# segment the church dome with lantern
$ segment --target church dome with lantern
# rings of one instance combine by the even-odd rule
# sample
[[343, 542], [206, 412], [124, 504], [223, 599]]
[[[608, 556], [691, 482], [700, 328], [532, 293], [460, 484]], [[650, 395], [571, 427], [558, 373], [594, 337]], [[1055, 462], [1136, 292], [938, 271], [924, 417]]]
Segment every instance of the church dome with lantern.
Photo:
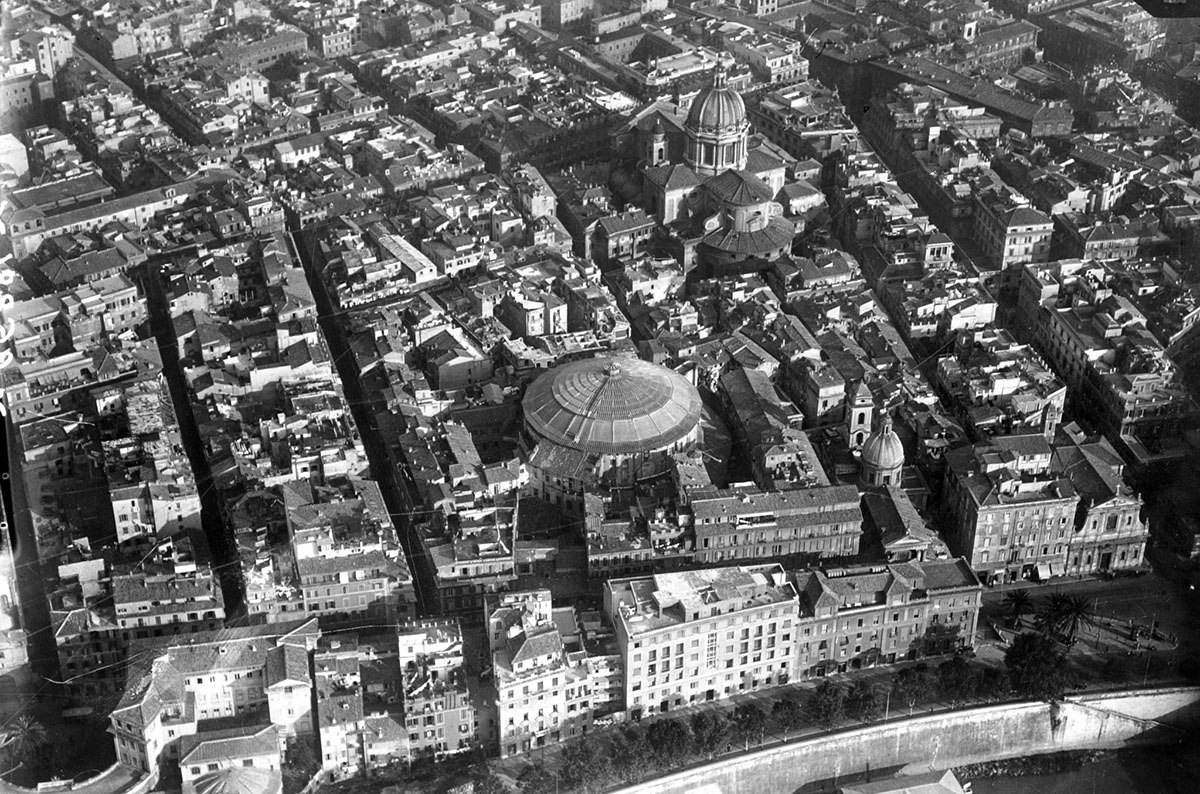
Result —
[[878, 486], [885, 485], [900, 485], [902, 470], [905, 461], [905, 454], [902, 442], [894, 430], [891, 415], [884, 412], [878, 425], [864, 443], [861, 454], [862, 478], [866, 484]]
[[749, 123], [744, 102], [738, 91], [728, 85], [726, 68], [723, 63], [718, 65], [712, 84], [700, 91], [692, 102], [685, 124], [687, 139], [685, 162], [700, 176], [712, 176], [729, 169], [745, 169], [747, 164]]

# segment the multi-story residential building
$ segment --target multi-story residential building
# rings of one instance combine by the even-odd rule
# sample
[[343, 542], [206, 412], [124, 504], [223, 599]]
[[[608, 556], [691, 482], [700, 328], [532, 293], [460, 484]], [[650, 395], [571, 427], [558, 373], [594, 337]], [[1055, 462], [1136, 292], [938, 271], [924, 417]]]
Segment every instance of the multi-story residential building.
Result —
[[951, 552], [966, 559], [981, 580], [990, 583], [1035, 578], [1042, 580], [1065, 572], [1071, 535], [1081, 498], [1071, 480], [1052, 468], [1053, 448], [1043, 435], [994, 437], [988, 443], [961, 447], [946, 453], [947, 464], [944, 500], [946, 520], [945, 531]]
[[[693, 561], [693, 541], [686, 514], [680, 514], [675, 504], [665, 505], [644, 498], [632, 502], [618, 494], [609, 493], [604, 497], [589, 493], [585, 498], [584, 525], [587, 544], [588, 576], [595, 578], [607, 578], [651, 572], [658, 569], [681, 567]], [[676, 459], [676, 480], [682, 487], [703, 487], [712, 485], [703, 466], [684, 459]]]
[[488, 598], [485, 610], [491, 650], [495, 719], [499, 755], [503, 758], [581, 736], [592, 727], [593, 701], [591, 674], [573, 607], [553, 609], [549, 590], [501, 594]]
[[790, 578], [799, 596], [797, 619], [792, 631], [795, 650], [794, 673], [798, 680], [845, 672], [856, 669], [946, 653], [973, 647], [983, 589], [967, 561], [961, 558], [820, 571], [814, 570], [793, 573]]
[[217, 580], [209, 566], [182, 563], [177, 565], [172, 562], [171, 570], [162, 572], [141, 572], [112, 576], [112, 587], [115, 618], [118, 628], [139, 639], [176, 635], [198, 630], [216, 630], [224, 624], [225, 612], [223, 595]]
[[409, 615], [416, 602], [413, 580], [376, 483], [358, 480], [356, 497], [330, 502], [314, 502], [308, 497], [313, 491], [301, 488], [285, 490], [287, 517], [298, 582], [306, 612], [311, 616], [327, 616], [334, 619], [366, 615], [384, 618], [403, 617]]
[[468, 614], [479, 610], [488, 594], [504, 590], [516, 579], [515, 549], [518, 503], [515, 499], [503, 497], [491, 504], [482, 503], [491, 500], [483, 499], [476, 505], [465, 504], [448, 515], [435, 514], [432, 524], [421, 525], [421, 542], [434, 573], [438, 603], [441, 611], [446, 614]]
[[1117, 294], [1097, 275], [1077, 263], [1060, 263], [1047, 267], [1025, 267], [1018, 306], [1018, 325], [1069, 387], [1073, 405], [1093, 426], [1121, 445], [1123, 453], [1144, 464], [1171, 453], [1170, 447], [1184, 419], [1196, 413], [1196, 403], [1181, 383], [1177, 366], [1147, 326], [1147, 318], [1125, 295]]
[[22, 258], [36, 251], [43, 241], [53, 236], [98, 229], [114, 221], [120, 221], [138, 229], [144, 229], [158, 212], [181, 205], [201, 188], [199, 180], [189, 180], [95, 204], [78, 207], [72, 206], [60, 211], [32, 207], [14, 212], [7, 220], [14, 256]]
[[[887, 77], [887, 82], [908, 82], [933, 86], [972, 104], [980, 106], [999, 117], [1007, 126], [1018, 129], [1035, 138], [1064, 136], [1070, 134], [1073, 123], [1072, 108], [1064, 102], [1051, 103], [1027, 98], [1014, 92], [1000, 88], [990, 81], [981, 81], [953, 69], [925, 55], [904, 55], [876, 65], [876, 69]], [[1050, 50], [1047, 33], [1043, 30], [1042, 45]]]
[[780, 565], [761, 565], [656, 574], [652, 576], [610, 580], [604, 585], [604, 613], [613, 625], [625, 672], [624, 701], [627, 715], [634, 719], [786, 683], [794, 674], [796, 626], [799, 601], [795, 590]]
[[547, 334], [562, 333], [568, 331], [568, 311], [566, 302], [556, 294], [526, 281], [507, 293], [496, 308], [496, 317], [518, 337], [539, 337]]
[[1100, 63], [1112, 63], [1127, 67], [1152, 57], [1160, 51], [1167, 38], [1162, 22], [1133, 0], [1101, 0], [1096, 3], [1076, 7], [1051, 14], [1044, 22], [1043, 42], [1048, 58], [1059, 63], [1090, 65]]
[[1015, 291], [1019, 282], [1020, 266], [1027, 263], [1040, 263], [1048, 261], [1054, 222], [1041, 212], [1030, 207], [1018, 196], [990, 191], [976, 196], [974, 216], [978, 242], [991, 266], [998, 270], [1000, 291]]
[[38, 72], [48, 77], [54, 78], [57, 72], [73, 55], [74, 34], [63, 26], [56, 24], [52, 24], [24, 32], [19, 37], [16, 43], [23, 53], [33, 58]]
[[949, 407], [976, 441], [990, 436], [1041, 432], [1047, 440], [1052, 440], [1063, 417], [1068, 388], [1027, 345], [1018, 345], [1007, 331], [980, 330], [972, 334], [961, 334], [955, 355], [938, 359], [936, 381], [949, 399]]
[[859, 493], [854, 486], [837, 485], [777, 491], [767, 491], [744, 487], [698, 491], [691, 496], [690, 511], [695, 540], [695, 561], [707, 565], [741, 561], [762, 560], [784, 557], [813, 560], [824, 558], [850, 557], [858, 553], [862, 521]]
[[320, 635], [315, 619], [191, 634], [186, 643], [158, 641], [132, 646], [125, 692], [109, 718], [119, 764], [156, 779], [180, 760], [183, 736], [204, 736], [205, 722], [223, 717], [241, 716], [244, 724], [274, 725], [282, 736], [310, 731], [312, 683], [307, 660]]
[[129, 332], [146, 319], [145, 303], [140, 299], [138, 287], [125, 275], [117, 274], [47, 296], [34, 298], [14, 303], [5, 313], [13, 321], [12, 350], [18, 361], [25, 362], [49, 358], [70, 348], [85, 350], [95, 346], [104, 339]]
[[595, 0], [548, 0], [541, 4], [543, 20], [547, 27], [551, 29], [557, 29], [584, 22], [591, 18], [596, 11], [599, 5]]
[[768, 84], [789, 84], [806, 80], [808, 76], [808, 62], [802, 54], [800, 42], [770, 33], [765, 33], [746, 27], [738, 27], [734, 32], [722, 32], [719, 39], [725, 51], [749, 65], [755, 74]]
[[479, 720], [468, 679], [463, 667], [464, 650], [462, 629], [457, 619], [439, 619], [412, 622], [401, 625], [398, 631], [398, 663], [403, 682], [404, 714], [410, 758], [441, 757], [477, 747]]
[[1094, 216], [1083, 213], [1064, 213], [1055, 217], [1058, 233], [1054, 244], [1059, 258], [1072, 258], [1104, 260], [1130, 259], [1164, 253], [1171, 247], [1171, 241], [1161, 229], [1159, 219], [1152, 216], [1136, 218], [1119, 217], [1102, 222]]
[[1036, 54], [1040, 28], [1025, 20], [1011, 20], [1006, 23], [983, 29], [969, 39], [956, 43], [952, 56], [963, 71], [998, 69], [1008, 69], [1020, 65], [1024, 59]]
[[[394, 764], [410, 761], [409, 732], [405, 727], [401, 678], [395, 646], [380, 647], [355, 635], [324, 636], [313, 656], [315, 711], [322, 772], [335, 779], [369, 773]], [[440, 725], [444, 719], [444, 713], [438, 713], [435, 721]]]
[[188, 459], [184, 453], [177, 419], [163, 380], [155, 378], [93, 392], [98, 416], [115, 437], [103, 441], [104, 465], [119, 544], [141, 537], [165, 537], [201, 528], [200, 498]]
[[308, 37], [302, 30], [289, 26], [281, 25], [269, 35], [255, 41], [248, 41], [244, 39], [224, 39], [217, 42], [216, 51], [225, 67], [232, 69], [248, 69], [261, 70], [271, 66], [289, 55], [303, 55], [308, 49]]
[[789, 154], [796, 158], [823, 157], [840, 152], [851, 154], [860, 152], [864, 146], [857, 127], [852, 123], [835, 94], [814, 81], [777, 88], [748, 99], [747, 114], [756, 129]]
[[720, 376], [720, 396], [736, 440], [751, 465], [755, 480], [763, 489], [821, 487], [830, 484], [806, 435], [800, 428], [803, 416], [791, 403], [780, 396], [766, 372], [738, 367]]
[[804, 422], [806, 428], [840, 423], [844, 419], [846, 403], [846, 384], [840, 372], [829, 362], [804, 359], [802, 371]]
[[498, 33], [502, 33], [515, 23], [522, 22], [539, 28], [542, 24], [543, 6], [526, 1], [506, 4], [493, 0], [481, 0], [477, 3], [468, 3], [464, 6], [473, 25]]

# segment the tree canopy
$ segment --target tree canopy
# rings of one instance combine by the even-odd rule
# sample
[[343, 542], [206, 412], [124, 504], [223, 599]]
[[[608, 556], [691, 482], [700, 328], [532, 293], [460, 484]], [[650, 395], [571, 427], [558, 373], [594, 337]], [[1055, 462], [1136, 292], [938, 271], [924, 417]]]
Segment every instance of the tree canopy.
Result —
[[846, 711], [852, 718], [868, 723], [878, 720], [884, 711], [884, 704], [877, 687], [869, 682], [861, 681], [853, 684], [846, 696]]
[[845, 713], [845, 694], [842, 688], [829, 681], [823, 681], [810, 696], [808, 702], [808, 714], [811, 721], [826, 730], [832, 729], [841, 721]]
[[650, 724], [646, 732], [646, 738], [651, 748], [667, 763], [676, 763], [681, 761], [694, 751], [693, 738], [690, 727], [680, 719], [668, 718], [658, 720]]
[[1070, 674], [1064, 655], [1059, 652], [1057, 643], [1047, 635], [1034, 633], [1024, 633], [1015, 639], [1004, 658], [1014, 689], [1024, 697], [1036, 699], [1052, 700], [1060, 698], [1070, 684]]
[[725, 749], [729, 743], [732, 733], [729, 721], [724, 715], [718, 712], [700, 711], [691, 718], [691, 729], [695, 746], [697, 751], [709, 758]]
[[928, 675], [924, 670], [914, 667], [901, 670], [893, 680], [892, 691], [892, 696], [908, 708], [911, 714], [918, 702], [927, 698], [932, 692], [932, 686]]

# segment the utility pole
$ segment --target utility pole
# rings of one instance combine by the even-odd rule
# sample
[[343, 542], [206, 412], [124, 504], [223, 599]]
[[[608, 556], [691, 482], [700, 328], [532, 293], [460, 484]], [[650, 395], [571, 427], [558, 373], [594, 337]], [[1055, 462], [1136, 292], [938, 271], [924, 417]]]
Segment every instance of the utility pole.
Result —
[[886, 694], [885, 707], [885, 721], [889, 719], [890, 713], [890, 700], [891, 690], [889, 689]]

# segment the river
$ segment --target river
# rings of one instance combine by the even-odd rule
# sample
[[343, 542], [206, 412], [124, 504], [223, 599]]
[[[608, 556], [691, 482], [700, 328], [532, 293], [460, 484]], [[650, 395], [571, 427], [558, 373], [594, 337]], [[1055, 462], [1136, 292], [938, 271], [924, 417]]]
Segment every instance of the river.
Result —
[[998, 778], [977, 778], [971, 781], [974, 794], [1024, 794], [1031, 791], [1040, 794], [1176, 794], [1196, 794], [1200, 777], [1200, 739], [1193, 738], [1181, 745], [1129, 749], [1105, 753], [1103, 757], [1076, 770], [1049, 774]]

